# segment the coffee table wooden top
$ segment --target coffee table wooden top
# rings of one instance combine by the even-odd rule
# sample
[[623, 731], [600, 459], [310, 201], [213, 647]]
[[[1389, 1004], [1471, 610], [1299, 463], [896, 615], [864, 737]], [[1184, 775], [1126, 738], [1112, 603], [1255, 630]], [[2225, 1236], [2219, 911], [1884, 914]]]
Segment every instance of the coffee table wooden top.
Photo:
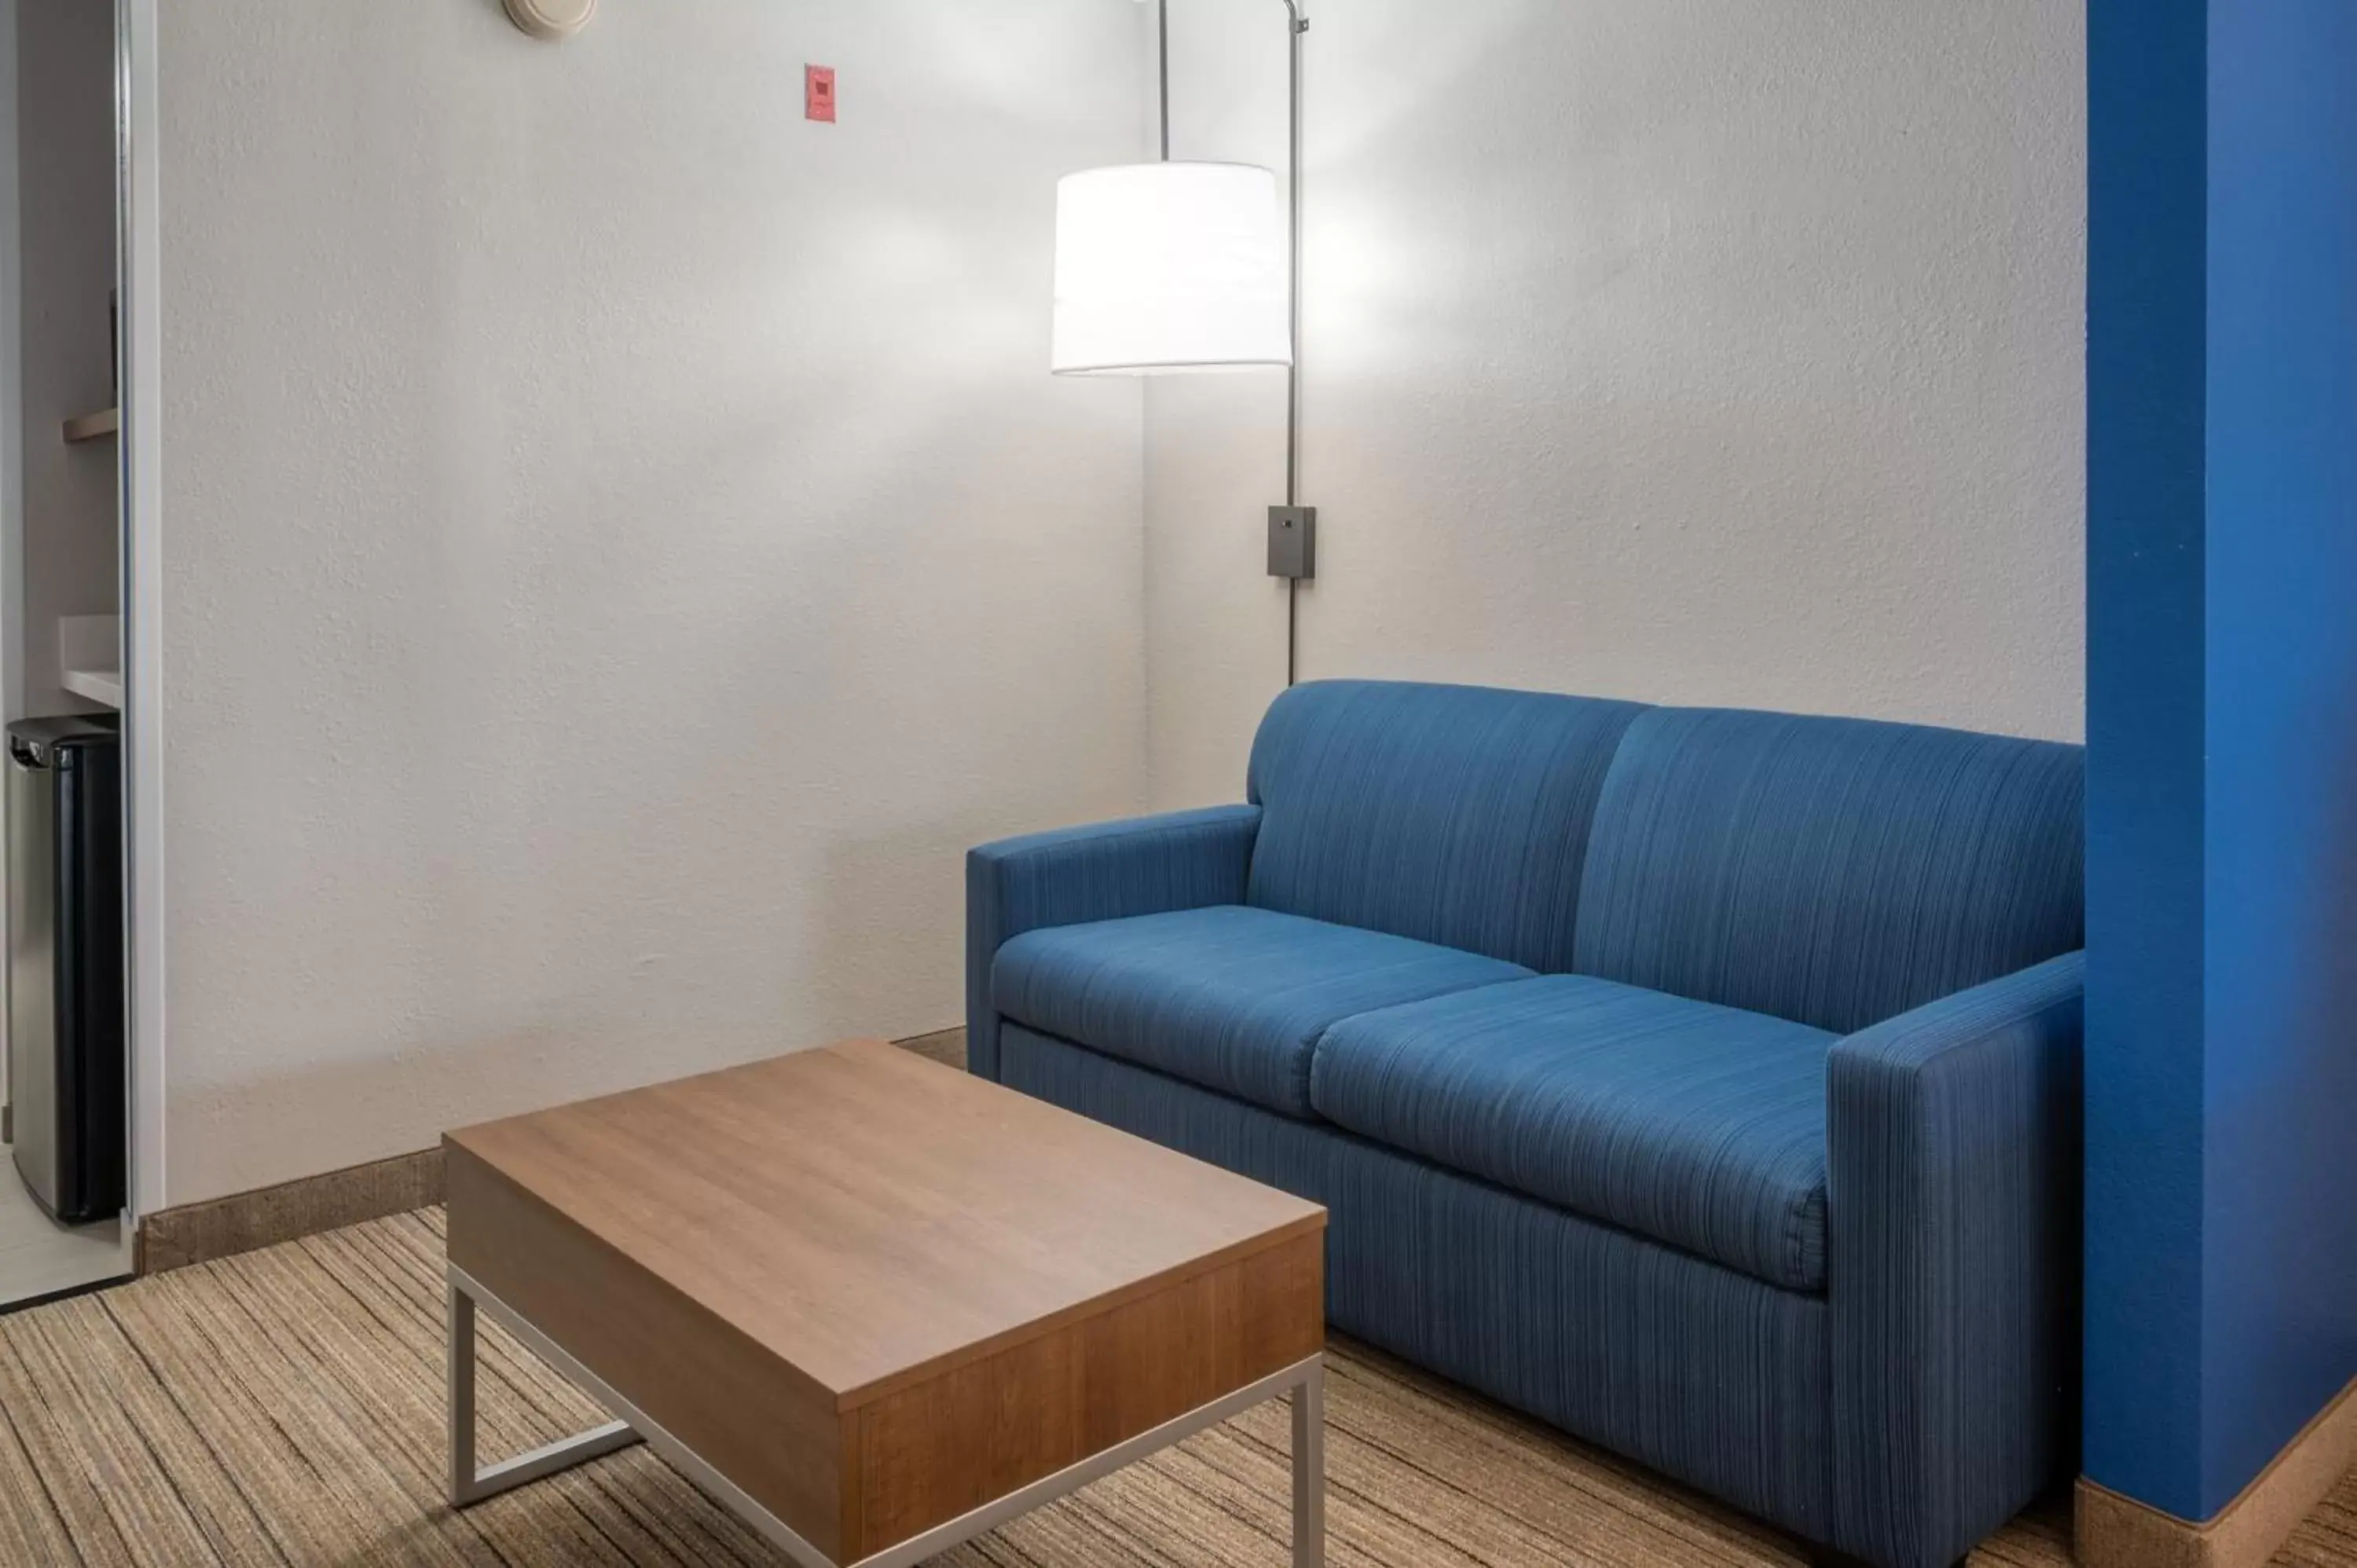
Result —
[[1189, 1277], [1323, 1230], [1322, 1208], [877, 1041], [855, 1041], [466, 1129], [445, 1140], [635, 1268], [686, 1297], [808, 1380], [843, 1412]]

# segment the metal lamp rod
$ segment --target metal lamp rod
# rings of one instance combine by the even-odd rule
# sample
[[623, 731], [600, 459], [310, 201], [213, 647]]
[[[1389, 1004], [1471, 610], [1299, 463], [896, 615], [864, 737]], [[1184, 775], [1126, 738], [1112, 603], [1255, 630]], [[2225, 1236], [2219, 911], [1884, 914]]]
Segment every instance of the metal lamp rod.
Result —
[[1170, 161], [1170, 113], [1168, 20], [1168, 0], [1158, 0], [1157, 11], [1158, 111], [1160, 161]]
[[[1297, 505], [1298, 436], [1300, 406], [1300, 386], [1303, 199], [1301, 172], [1303, 158], [1303, 36], [1309, 25], [1298, 0], [1283, 0], [1288, 16], [1289, 75], [1287, 197], [1288, 200], [1288, 319], [1289, 350], [1287, 410], [1286, 505]], [[1288, 650], [1288, 684], [1292, 659]]]
[[[1287, 15], [1288, 57], [1287, 205], [1288, 326], [1285, 505], [1289, 509], [1297, 506], [1299, 460], [1303, 201], [1303, 36], [1310, 26], [1303, 0], [1282, 0]], [[1161, 161], [1170, 160], [1169, 0], [1157, 0], [1157, 73], [1159, 146]], [[1287, 577], [1286, 683], [1295, 684], [1297, 663], [1297, 577]]]

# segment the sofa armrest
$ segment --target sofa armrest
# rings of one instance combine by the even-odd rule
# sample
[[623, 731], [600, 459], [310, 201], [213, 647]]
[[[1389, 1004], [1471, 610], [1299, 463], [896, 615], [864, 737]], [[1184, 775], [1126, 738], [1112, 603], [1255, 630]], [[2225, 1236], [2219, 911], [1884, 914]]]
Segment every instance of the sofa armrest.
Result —
[[997, 950], [1008, 940], [1030, 929], [1244, 901], [1252, 851], [1261, 819], [1259, 806], [1237, 805], [1171, 813], [1057, 831], [1001, 841], [970, 850], [967, 860], [967, 1053], [970, 1070], [995, 1080], [998, 1077], [997, 1017], [990, 994], [990, 972]]
[[2082, 1120], [2083, 953], [2073, 952], [1910, 1011], [1837, 1042], [1828, 1064], [1828, 1205], [1836, 1540], [1831, 1544], [1879, 1563], [1951, 1564], [2037, 1495], [2073, 1456], [2077, 1352]]

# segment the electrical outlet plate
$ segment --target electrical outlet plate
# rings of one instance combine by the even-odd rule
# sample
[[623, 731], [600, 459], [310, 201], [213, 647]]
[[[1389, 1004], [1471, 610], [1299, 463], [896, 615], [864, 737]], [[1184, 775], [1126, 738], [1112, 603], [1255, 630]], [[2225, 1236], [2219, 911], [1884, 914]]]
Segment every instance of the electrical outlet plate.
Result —
[[1315, 576], [1316, 507], [1273, 506], [1268, 509], [1268, 575], [1289, 579], [1309, 579]]

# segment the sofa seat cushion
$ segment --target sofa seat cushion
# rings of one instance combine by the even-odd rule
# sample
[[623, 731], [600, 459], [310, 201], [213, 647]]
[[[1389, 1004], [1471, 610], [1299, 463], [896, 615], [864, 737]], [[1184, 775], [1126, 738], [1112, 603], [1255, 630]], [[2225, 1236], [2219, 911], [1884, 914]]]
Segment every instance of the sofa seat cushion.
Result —
[[1554, 974], [1347, 1017], [1329, 1031], [1314, 1056], [1311, 1105], [1342, 1128], [1594, 1219], [1618, 1225], [1781, 1287], [1815, 1293], [1825, 1287], [1826, 1067], [1835, 1035], [1788, 1021], [1583, 976]]
[[1508, 962], [1394, 936], [1241, 906], [1220, 906], [1027, 931], [1005, 943], [993, 962], [992, 989], [996, 1011], [1017, 1023], [1301, 1119], [1313, 1118], [1308, 1082], [1313, 1046], [1331, 1024], [1351, 1015], [1528, 976], [1532, 972]]

